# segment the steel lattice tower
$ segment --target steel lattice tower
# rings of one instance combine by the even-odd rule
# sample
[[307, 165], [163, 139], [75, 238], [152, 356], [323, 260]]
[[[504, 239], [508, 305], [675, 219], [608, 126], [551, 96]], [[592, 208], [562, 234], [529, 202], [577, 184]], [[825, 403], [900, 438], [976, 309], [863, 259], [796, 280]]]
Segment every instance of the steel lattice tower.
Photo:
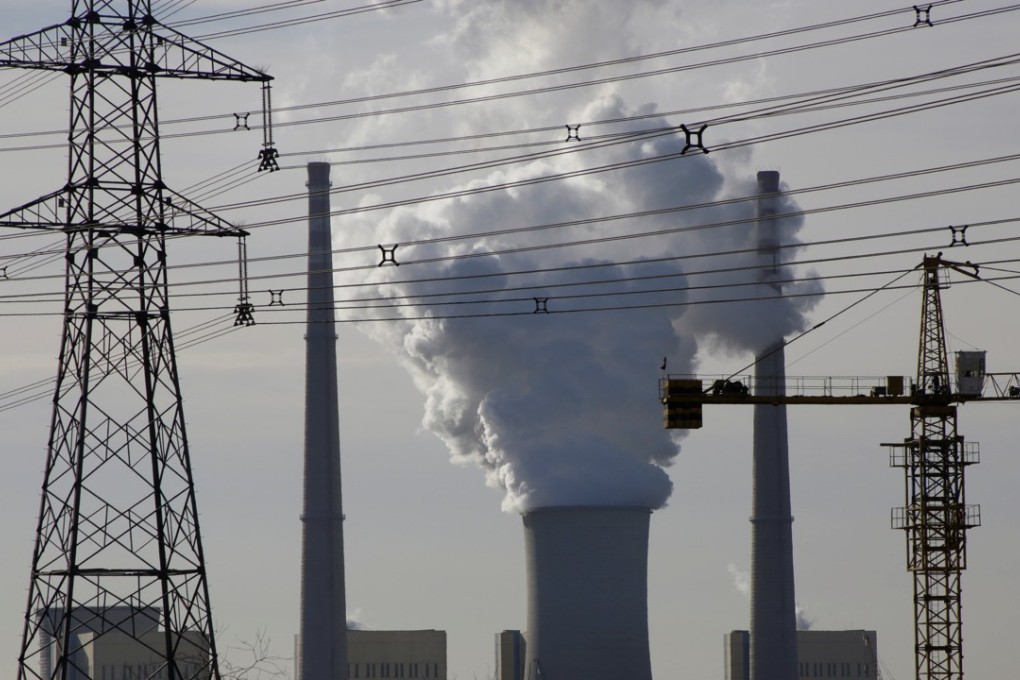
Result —
[[911, 437], [891, 449], [891, 464], [905, 470], [906, 507], [893, 510], [893, 527], [905, 530], [907, 539], [907, 564], [914, 577], [915, 651], [916, 679], [921, 680], [962, 680], [963, 674], [961, 595], [961, 573], [966, 567], [966, 529], [980, 525], [979, 507], [965, 505], [964, 468], [979, 461], [977, 443], [965, 442], [957, 430], [957, 408], [951, 388], [942, 315], [940, 270], [942, 266], [958, 267], [935, 256], [924, 258], [923, 300], [914, 405], [911, 410]]
[[[71, 82], [68, 179], [62, 189], [0, 216], [0, 226], [58, 231], [66, 236], [66, 289], [62, 341], [38, 528], [17, 678], [84, 680], [98, 676], [89, 648], [104, 636], [142, 646], [154, 661], [145, 669], [146, 677], [168, 680], [219, 678], [202, 547], [169, 315], [166, 238], [181, 235], [244, 236], [243, 232], [168, 189], [162, 180], [156, 94], [158, 78], [252, 81], [267, 85], [270, 77], [158, 23], [151, 13], [151, 0], [73, 0], [69, 21], [0, 44], [0, 66], [67, 72]], [[276, 155], [269, 136], [261, 155], [264, 169], [271, 169]], [[250, 309], [243, 288], [238, 320], [250, 324]]]

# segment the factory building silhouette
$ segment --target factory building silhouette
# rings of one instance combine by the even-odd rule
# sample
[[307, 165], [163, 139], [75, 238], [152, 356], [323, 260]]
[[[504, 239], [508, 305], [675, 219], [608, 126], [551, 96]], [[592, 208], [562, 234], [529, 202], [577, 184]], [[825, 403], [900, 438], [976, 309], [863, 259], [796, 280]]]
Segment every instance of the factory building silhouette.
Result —
[[[878, 678], [877, 635], [875, 631], [862, 630], [821, 631], [802, 630], [795, 633], [796, 663], [796, 679], [801, 680], [827, 680], [831, 678], [858, 679]], [[750, 646], [750, 636], [748, 630], [737, 630], [724, 635], [724, 680], [751, 680]]]

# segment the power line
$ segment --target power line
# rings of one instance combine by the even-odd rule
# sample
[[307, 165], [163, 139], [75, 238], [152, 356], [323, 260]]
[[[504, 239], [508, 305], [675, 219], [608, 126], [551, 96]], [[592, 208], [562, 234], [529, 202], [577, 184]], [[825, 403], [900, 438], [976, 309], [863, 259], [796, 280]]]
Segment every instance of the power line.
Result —
[[[683, 158], [697, 158], [680, 151], [626, 161], [499, 183], [438, 193], [358, 207], [330, 211], [330, 217], [343, 216], [451, 199], [573, 178]], [[734, 149], [759, 143], [798, 136], [806, 131], [821, 132], [824, 124], [828, 130], [851, 124], [845, 121], [809, 126], [796, 130], [757, 137], [721, 145], [721, 149]], [[279, 197], [251, 200], [219, 205], [216, 209], [226, 211], [298, 200], [303, 194], [292, 194]], [[305, 220], [305, 215], [294, 217], [265, 220], [248, 225], [249, 229], [288, 224]], [[375, 187], [372, 182], [334, 188], [329, 191], [335, 194]], [[851, 183], [841, 183], [829, 185], [833, 188], [882, 181], [877, 178], [873, 180], [858, 180]], [[786, 195], [804, 194], [821, 189], [790, 189]], [[704, 207], [724, 204], [718, 201], [697, 206]], [[1002, 159], [1015, 160], [1018, 155], [1011, 155]], [[935, 168], [920, 174], [941, 171]], [[735, 202], [751, 200], [745, 197]], [[898, 175], [889, 175], [882, 177], [894, 178]], [[913, 176], [913, 172], [901, 176]], [[943, 166], [948, 169], [956, 166]]]
[[422, 0], [379, 0], [377, 3], [298, 18], [273, 22], [241, 28], [229, 29], [197, 36], [199, 40], [211, 41], [266, 31], [283, 29], [331, 19], [357, 15], [380, 10], [397, 8], [415, 4]]
[[[572, 265], [521, 271], [506, 271], [461, 277], [438, 277], [357, 283], [334, 284], [335, 289], [358, 287], [384, 287], [398, 285], [447, 282], [468, 279], [507, 277], [525, 274], [560, 273], [612, 267], [629, 267], [699, 259], [744, 255], [757, 252], [757, 248], [742, 248], [725, 251], [716, 251], [620, 262]], [[805, 250], [820, 247], [933, 234], [946, 231], [944, 226], [867, 235], [784, 244], [779, 246], [780, 250]], [[48, 291], [39, 293], [0, 294], [0, 301], [15, 302], [39, 302], [41, 296], [53, 296]], [[210, 296], [236, 295], [236, 290], [212, 292], [176, 293], [175, 299]], [[250, 259], [248, 264], [283, 259], [306, 258], [310, 253], [301, 253]], [[1020, 216], [1014, 218], [968, 224], [968, 228], [976, 228], [1020, 222]], [[306, 270], [258, 277], [256, 280], [297, 277], [307, 275]], [[190, 281], [182, 285], [191, 286], [225, 282], [225, 280], [207, 281]], [[586, 282], [592, 284], [618, 282], [619, 277]], [[305, 287], [290, 288], [286, 292], [300, 292], [309, 290]], [[637, 276], [626, 280], [642, 280], [647, 277]], [[63, 298], [51, 298], [45, 301], [58, 301]], [[234, 264], [229, 261], [216, 264]], [[813, 260], [802, 264], [814, 264]]]
[[[507, 76], [437, 86], [343, 99], [293, 105], [276, 110], [285, 112], [371, 102], [382, 100], [433, 94], [531, 79], [541, 78], [638, 62], [740, 45], [810, 32], [904, 14], [912, 14], [913, 6], [890, 10], [749, 36], [641, 55], [633, 55], [620, 58]], [[932, 7], [957, 3], [963, 0], [947, 0], [930, 3]], [[211, 120], [223, 117], [219, 115], [186, 119], [190, 121]]]
[[293, 9], [313, 4], [320, 4], [326, 0], [288, 0], [244, 9], [233, 10], [205, 16], [178, 21], [173, 24], [175, 29], [208, 23], [257, 15]]
[[[564, 315], [588, 313], [598, 313], [686, 307], [719, 304], [726, 304], [829, 297], [852, 294], [870, 294], [880, 289], [867, 287], [832, 291], [793, 293], [762, 296], [750, 296], [703, 300], [605, 306], [597, 307], [579, 307], [564, 309], [550, 309], [540, 312], [532, 310], [503, 312], [488, 312], [451, 314], [429, 314], [413, 316], [367, 317], [359, 318], [337, 318], [336, 323], [404, 322], [411, 321], [491, 318], [508, 317], [533, 317], [537, 320], [548, 315]], [[290, 321], [259, 321], [260, 326], [303, 324], [307, 322], [305, 319]], [[919, 284], [886, 287], [885, 290], [901, 290], [918, 288]], [[263, 311], [273, 313], [300, 311], [269, 307]], [[1001, 277], [1008, 280], [1020, 279], [1020, 276]], [[337, 311], [349, 311], [348, 308], [337, 307]], [[975, 281], [960, 281], [961, 284], [979, 282]]]
[[[401, 247], [408, 248], [467, 240], [474, 241], [493, 237], [560, 229], [628, 219], [637, 219], [693, 211], [701, 211], [753, 201], [758, 196], [750, 195], [693, 204], [686, 204], [656, 209], [578, 219], [559, 222], [443, 236], [402, 242]], [[653, 237], [749, 224], [756, 220], [749, 216], [744, 218], [670, 227], [651, 231], [637, 232], [580, 241], [567, 241], [509, 248], [493, 251], [478, 251], [466, 254], [402, 261], [408, 265], [436, 263], [468, 258], [506, 255], [515, 253], [571, 247], [622, 240]], [[787, 190], [783, 195], [791, 197], [891, 181], [913, 178], [1019, 160], [1020, 153], [1006, 156], [988, 158], [889, 174]], [[776, 217], [785, 219], [926, 198], [936, 196], [1010, 185], [1020, 182], [1020, 177], [1000, 180], [858, 201], [784, 213]], [[332, 250], [334, 255], [378, 251], [377, 243]], [[300, 252], [249, 259], [252, 263], [303, 257], [308, 253]], [[229, 261], [210, 261], [177, 265], [172, 269], [182, 269], [233, 264]], [[376, 269], [378, 262], [337, 269], [338, 272]], [[981, 224], [994, 224], [1002, 221], [989, 221]], [[304, 275], [296, 271], [292, 276]]]
[[[742, 122], [781, 115], [810, 113], [852, 106], [858, 106], [963, 90], [997, 84], [1014, 83], [1020, 80], [1020, 76], [1011, 76], [1006, 78], [992, 79], [978, 82], [848, 102], [806, 106], [802, 108], [781, 111], [777, 114], [762, 114], [755, 118], [736, 117], [723, 122]], [[435, 158], [546, 146], [561, 146], [564, 142], [562, 138], [551, 140], [461, 149], [394, 156], [383, 156], [333, 161], [332, 166], [341, 166], [378, 163], [415, 161]], [[400, 143], [356, 147], [347, 147], [288, 152], [280, 154], [280, 158], [316, 156], [380, 148], [391, 148], [405, 145]], [[539, 132], [562, 131], [563, 126], [546, 126], [527, 130], [501, 132], [494, 135], [518, 135]], [[671, 116], [679, 112], [650, 113], [615, 120], [612, 122], [631, 121]], [[470, 137], [436, 139], [406, 142], [407, 146], [437, 143], [466, 141]], [[610, 133], [601, 135], [585, 136], [585, 140], [592, 141], [623, 137], [631, 133]], [[714, 108], [722, 108], [748, 105], [749, 101], [724, 104]], [[304, 169], [305, 165], [281, 166], [280, 170], [295, 170]], [[675, 125], [642, 131], [649, 132], [657, 130], [676, 130]], [[594, 126], [603, 124], [605, 120], [578, 124], [584, 126]], [[473, 135], [475, 139], [485, 138], [491, 135]], [[773, 101], [790, 97], [784, 96], [763, 101]]]
[[[648, 78], [778, 56], [883, 37], [914, 30], [914, 27], [900, 27], [846, 37], [775, 49], [753, 54], [723, 58], [643, 72], [626, 74], [589, 80], [473, 97], [377, 110], [334, 115], [296, 121], [286, 121], [279, 123], [279, 127], [343, 121], [386, 115], [413, 113], [449, 107], [497, 101], [512, 98], [545, 94], [632, 80]], [[1020, 3], [1009, 7], [987, 10], [944, 20], [940, 24], [983, 18], [1020, 9]], [[313, 104], [299, 105], [303, 108], [320, 108], [390, 97], [386, 95], [374, 95], [370, 97]], [[224, 119], [223, 114], [178, 120], [174, 122], [193, 122]], [[444, 86], [439, 89], [458, 89], [464, 85]], [[216, 134], [222, 131], [209, 131], [204, 133], [182, 133], [187, 134]], [[486, 80], [479, 84], [489, 84]]]
[[[517, 302], [534, 299], [529, 297], [507, 299], [395, 304], [399, 300], [418, 300], [541, 290], [545, 291], [569, 288], [621, 285], [680, 278], [685, 280], [698, 277], [751, 273], [757, 275], [761, 269], [761, 263], [728, 265], [697, 270], [553, 283], [531, 284], [493, 288], [366, 298], [352, 298], [338, 301], [337, 310], [372, 309], [391, 307], [410, 307]], [[398, 286], [413, 283], [430, 283], [483, 278], [503, 278], [523, 274], [548, 273], [612, 267], [647, 265], [698, 259], [718, 259], [758, 253], [755, 247], [734, 250], [687, 254], [673, 257], [625, 262], [609, 262], [524, 271], [505, 271], [462, 277], [437, 277], [429, 279], [381, 281], [340, 285], [333, 288]], [[943, 244], [927, 245], [879, 251], [869, 250], [860, 253], [786, 261], [783, 266], [789, 268], [841, 263], [919, 253], [941, 248]], [[556, 296], [560, 300], [700, 290], [711, 290], [758, 285], [760, 281], [755, 278], [742, 281], [683, 286], [675, 288], [567, 295]], [[885, 239], [936, 232], [940, 227], [894, 233], [843, 238], [814, 242], [783, 244], [780, 249], [804, 250], [815, 247]], [[799, 276], [782, 283], [870, 276], [888, 273], [881, 271], [868, 273], [857, 272], [852, 274]], [[174, 298], [235, 296], [237, 291], [178, 294]], [[981, 246], [994, 246], [1020, 241], [1020, 235], [982, 241]], [[178, 307], [175, 312], [226, 310], [231, 307], [218, 306]], [[9, 316], [47, 316], [51, 314], [30, 312], [9, 314]], [[286, 304], [291, 311], [305, 309], [306, 304]], [[305, 288], [288, 288], [279, 292], [295, 293], [309, 290]], [[350, 307], [355, 302], [386, 303]], [[260, 310], [277, 306], [271, 303], [255, 307]], [[997, 224], [1020, 221], [1017, 217], [1012, 220], [997, 220]], [[1000, 264], [1017, 260], [996, 260], [988, 264]], [[189, 282], [205, 285], [212, 282]], [[256, 278], [280, 278], [276, 276]]]
[[[441, 86], [434, 88], [393, 93], [348, 99], [301, 104], [275, 108], [274, 113], [329, 107], [370, 101], [493, 84], [497, 82], [547, 76], [553, 74], [602, 67], [619, 63], [627, 63], [759, 40], [830, 27], [835, 25], [900, 14], [909, 10], [898, 9], [846, 20], [842, 20], [733, 40], [610, 61], [507, 77]], [[485, 101], [485, 97], [386, 110], [366, 112], [296, 121], [285, 121], [277, 123], [277, 127], [336, 121], [369, 116], [417, 111], [427, 108]], [[716, 65], [715, 61], [683, 66], [641, 74], [626, 74], [617, 78], [589, 81], [561, 86], [554, 86], [553, 89], [570, 89], [591, 85], [603, 84], [617, 80], [676, 72], [676, 69], [687, 70]], [[233, 120], [234, 113], [223, 113], [211, 115], [162, 120], [162, 126], [178, 124], [227, 119]], [[1020, 4], [950, 18], [940, 21], [940, 25], [1020, 9]], [[0, 139], [6, 138], [66, 134], [62, 129], [1, 135]], [[839, 43], [830, 41], [811, 43], [783, 49], [797, 51]], [[229, 130], [208, 130], [166, 135], [170, 138], [206, 134], [218, 134]], [[546, 88], [515, 93], [505, 93], [493, 96], [499, 98], [541, 93], [546, 91]], [[755, 59], [775, 55], [768, 52], [741, 57], [740, 60]], [[862, 39], [862, 35], [838, 40], [852, 42]], [[913, 27], [901, 27], [895, 31], [913, 30]], [[946, 0], [948, 4], [963, 0]]]

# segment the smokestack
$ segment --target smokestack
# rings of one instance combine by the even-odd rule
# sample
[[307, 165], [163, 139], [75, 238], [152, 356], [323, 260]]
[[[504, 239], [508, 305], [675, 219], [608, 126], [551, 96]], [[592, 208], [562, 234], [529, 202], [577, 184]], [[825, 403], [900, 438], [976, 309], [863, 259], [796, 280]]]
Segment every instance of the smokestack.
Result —
[[[792, 527], [786, 410], [784, 405], [754, 405], [752, 551], [750, 653], [750, 680], [797, 680], [796, 615], [793, 566]], [[774, 171], [758, 172], [758, 253], [762, 263], [761, 294], [766, 297], [781, 294], [779, 240], [775, 216], [779, 189], [779, 173]], [[783, 395], [785, 390], [785, 356], [782, 337], [766, 338], [767, 347], [756, 356], [754, 395]]]
[[526, 643], [527, 663], [525, 680], [651, 680], [647, 614], [647, 558], [650, 509], [634, 507], [592, 507], [547, 507], [524, 513], [528, 600]]
[[320, 162], [308, 164], [309, 224], [308, 253], [306, 355], [304, 494], [302, 545], [301, 623], [300, 639], [299, 680], [345, 680], [347, 676], [347, 645], [339, 432], [335, 316], [334, 311], [330, 216], [330, 164]]

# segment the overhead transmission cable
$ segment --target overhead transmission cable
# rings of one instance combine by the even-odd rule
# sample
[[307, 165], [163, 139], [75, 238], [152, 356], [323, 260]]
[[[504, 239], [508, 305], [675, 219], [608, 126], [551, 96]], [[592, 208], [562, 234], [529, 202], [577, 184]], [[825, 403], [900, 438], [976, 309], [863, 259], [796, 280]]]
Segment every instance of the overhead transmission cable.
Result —
[[[420, 307], [439, 305], [480, 304], [531, 301], [534, 297], [504, 297], [505, 295], [539, 291], [546, 292], [573, 288], [592, 289], [614, 286], [629, 286], [635, 283], [737, 274], [741, 273], [758, 275], [766, 266], [759, 264], [745, 264], [696, 270], [592, 280], [549, 282], [454, 291], [347, 298], [334, 301], [337, 310], [386, 308], [403, 306]], [[550, 296], [550, 299], [562, 300], [697, 291], [712, 291], [760, 285], [760, 278], [709, 283], [695, 285], [686, 283], [679, 287], [652, 289], [628, 289]], [[783, 267], [789, 268], [831, 264], [923, 253], [931, 250], [931, 244], [883, 251], [870, 251], [841, 256], [798, 260], [783, 263]], [[871, 277], [891, 273], [886, 269], [875, 271], [857, 271], [846, 273], [793, 275], [788, 279], [777, 280], [776, 283], [788, 284]], [[499, 295], [500, 297], [435, 303], [425, 302], [402, 304], [402, 301], [462, 298], [479, 295]], [[673, 260], [703, 258], [724, 258], [732, 253], [720, 252], [677, 257]], [[222, 297], [230, 294], [226, 291], [217, 293], [177, 294], [176, 298], [199, 297]], [[223, 306], [207, 307], [178, 307], [174, 312], [205, 311], [230, 308]], [[1020, 241], [1020, 236], [1000, 238], [987, 245], [999, 245]], [[307, 310], [309, 305], [298, 302], [285, 304], [291, 312]], [[738, 255], [755, 254], [756, 249], [733, 251]], [[291, 288], [284, 291], [288, 293], [306, 292], [308, 288]], [[256, 305], [257, 311], [276, 306], [270, 303]], [[376, 303], [355, 307], [349, 307], [356, 303]], [[395, 285], [405, 283], [401, 281], [390, 281]], [[1018, 262], [1016, 258], [1006, 262]]]
[[[281, 2], [277, 2], [245, 8], [232, 10], [173, 22], [173, 27], [177, 29], [216, 22], [220, 22], [264, 14], [283, 11], [289, 11], [316, 4], [321, 4], [327, 0], [285, 0]], [[344, 9], [339, 12], [346, 12], [356, 9], [376, 6], [380, 3], [376, 4]], [[401, 4], [405, 0], [384, 0], [383, 4]]]
[[[397, 114], [412, 113], [449, 107], [497, 101], [517, 97], [538, 95], [683, 72], [800, 52], [862, 41], [914, 30], [914, 27], [899, 27], [870, 33], [774, 49], [762, 52], [687, 64], [637, 73], [624, 74], [588, 80], [472, 97], [369, 111], [354, 112], [293, 121], [282, 121], [275, 125], [280, 128], [316, 123], [335, 122]], [[1020, 3], [1008, 7], [986, 10], [945, 20], [940, 23], [954, 23], [958, 21], [969, 20], [1020, 10]], [[233, 115], [218, 114], [176, 120], [172, 123], [199, 122], [205, 120], [222, 120]], [[302, 108], [319, 108], [357, 102], [358, 99], [302, 105]], [[218, 134], [226, 130], [212, 130], [204, 132], [180, 133], [185, 135], [208, 134]], [[372, 99], [383, 98], [383, 95], [373, 95]], [[275, 111], [293, 110], [293, 106]]]
[[[520, 297], [503, 297], [431, 302], [405, 302], [411, 300], [463, 297], [478, 295], [515, 293], [538, 290], [546, 291], [574, 287], [603, 287], [607, 285], [629, 285], [636, 282], [677, 278], [686, 280], [683, 286], [651, 289], [631, 289], [563, 294], [548, 298], [558, 301], [615, 297], [648, 296], [667, 293], [722, 290], [734, 288], [760, 286], [759, 278], [694, 285], [686, 283], [687, 279], [703, 276], [732, 275], [736, 273], [757, 273], [764, 267], [761, 263], [726, 266], [642, 277], [631, 277], [594, 281], [567, 282], [491, 289], [462, 290], [445, 293], [413, 294], [340, 300], [333, 303], [336, 311], [353, 311], [404, 308], [430, 308], [453, 306], [530, 302], [535, 299], [527, 295]], [[926, 252], [927, 248], [916, 246], [879, 252], [869, 251], [854, 254], [801, 260], [784, 263], [783, 267], [796, 267], [844, 262]], [[887, 274], [888, 270], [823, 275], [812, 273], [781, 281], [787, 283], [869, 277]], [[271, 303], [256, 306], [257, 310], [297, 312], [307, 310], [307, 305], [302, 303], [283, 305], [287, 310], [273, 310], [276, 305]], [[230, 310], [231, 306], [176, 307], [175, 313], [203, 311]], [[29, 312], [7, 314], [15, 317], [55, 315], [59, 312]], [[1020, 236], [1011, 236], [994, 241], [999, 244], [1020, 242]], [[677, 259], [721, 257], [720, 253], [706, 253]], [[696, 304], [730, 300], [707, 299]], [[1019, 274], [999, 278], [1009, 279], [1020, 278]], [[993, 261], [1015, 263], [1017, 259]]]
[[[565, 221], [476, 232], [446, 235], [402, 242], [400, 246], [406, 248], [464, 241], [477, 241], [493, 237], [532, 233], [630, 219], [638, 219], [694, 211], [701, 211], [753, 201], [757, 196], [750, 195], [697, 203], [691, 203], [648, 210], [583, 218]], [[416, 260], [405, 260], [403, 264], [428, 264], [472, 257], [499, 256], [525, 251], [578, 246], [617, 240], [654, 237], [683, 232], [718, 228], [753, 223], [755, 219], [748, 218], [681, 226], [673, 228], [602, 237], [596, 241], [568, 241], [495, 251], [480, 251], [473, 253]], [[1020, 160], [1020, 153], [988, 158], [824, 184], [786, 190], [783, 195], [791, 197], [975, 168]], [[791, 218], [932, 197], [1020, 183], [1020, 178], [1010, 178], [986, 182], [865, 200], [795, 211], [778, 217]], [[339, 254], [378, 251], [377, 243], [332, 250], [334, 254]], [[226, 260], [174, 265], [173, 269], [229, 265]], [[248, 259], [251, 263], [300, 257], [306, 254], [302, 252]], [[369, 270], [379, 266], [374, 262], [337, 271]]]
[[[599, 313], [685, 307], [720, 304], [725, 304], [828, 297], [851, 294], [872, 293], [876, 288], [865, 288], [753, 296], [735, 297], [705, 300], [652, 303], [640, 303], [592, 307], [576, 307], [564, 309], [548, 309], [539, 314], [532, 310], [495, 312], [428, 314], [408, 316], [337, 318], [335, 323], [355, 323], [429, 321], [507, 317], [531, 317], [539, 320], [546, 315], [565, 314]], [[306, 319], [290, 321], [260, 321], [258, 325], [283, 325], [306, 324]], [[919, 284], [910, 284], [906, 286], [890, 286], [886, 290], [917, 288]], [[269, 307], [267, 311], [277, 313], [291, 311], [286, 309]], [[963, 284], [979, 282], [975, 280], [959, 282]], [[336, 311], [346, 311], [343, 307]], [[1020, 277], [1003, 277], [1011, 279]]]
[[[383, 287], [427, 283], [445, 283], [468, 279], [501, 278], [526, 274], [530, 275], [603, 269], [611, 267], [632, 267], [710, 258], [720, 258], [751, 254], [757, 252], [757, 248], [742, 248], [725, 251], [715, 251], [627, 261], [588, 263], [522, 271], [505, 271], [469, 276], [448, 276], [338, 284], [334, 284], [333, 288], [338, 289], [357, 287]], [[940, 226], [867, 235], [785, 244], [778, 246], [780, 250], [792, 249], [799, 251], [828, 246], [932, 234], [945, 231], [946, 227]], [[0, 294], [0, 302], [56, 302], [64, 298], [48, 292]], [[175, 299], [210, 296], [236, 295], [236, 290], [186, 293], [174, 292]], [[584, 284], [597, 284], [676, 276], [669, 274], [592, 280]], [[1020, 222], [1020, 216], [970, 224], [967, 228], [975, 228]], [[273, 280], [307, 275], [306, 270], [259, 276], [256, 280]], [[306, 258], [308, 253], [272, 256], [249, 260], [249, 264], [283, 259]], [[180, 285], [193, 286], [229, 282], [223, 278], [218, 280], [188, 281], [183, 284], [174, 284], [175, 291]], [[287, 287], [288, 292], [308, 291], [306, 287]], [[206, 264], [233, 264], [226, 262]], [[897, 255], [901, 251], [891, 251]]]
[[[714, 251], [619, 262], [583, 263], [519, 271], [506, 271], [465, 276], [447, 276], [375, 282], [339, 284], [335, 288], [370, 286], [405, 285], [415, 283], [436, 283], [513, 276], [528, 274], [591, 270], [612, 267], [650, 265], [694, 259], [733, 257], [757, 252], [753, 247], [726, 251]], [[894, 238], [944, 231], [947, 227], [933, 227], [922, 229], [808, 242], [785, 244], [780, 249], [804, 250], [809, 248], [881, 239]], [[788, 266], [805, 266], [865, 258], [915, 253], [923, 249], [916, 246], [879, 252], [869, 251], [860, 255], [813, 259], [787, 262]], [[273, 280], [307, 275], [305, 270], [291, 273], [278, 273], [249, 277], [249, 281], [264, 280]], [[218, 283], [233, 283], [233, 279], [217, 279], [215, 280], [185, 281], [173, 284], [175, 289], [200, 285], [206, 286]], [[1020, 222], [1020, 216], [967, 224], [967, 229]], [[47, 292], [4, 295], [0, 300], [42, 301], [40, 295], [53, 295]], [[747, 265], [687, 273], [686, 275], [730, 273], [747, 270]], [[986, 239], [974, 246], [996, 245], [1018, 241], [1020, 237]], [[210, 293], [176, 293], [175, 297], [200, 297], [214, 295], [236, 295], [236, 290]], [[337, 268], [333, 272], [344, 272], [375, 267], [359, 267]], [[692, 225], [678, 230], [695, 231], [708, 225]], [[478, 256], [485, 255], [501, 254], [500, 250], [478, 253]], [[585, 285], [595, 285], [609, 281], [587, 281]], [[290, 293], [307, 289], [301, 288], [286, 288]], [[434, 260], [444, 260], [459, 259], [459, 255]], [[643, 280], [639, 275], [625, 280]], [[615, 278], [610, 281], [620, 282], [625, 279]], [[777, 215], [777, 219], [783, 219], [785, 215]], [[422, 260], [418, 264], [430, 261]]]
[[[446, 200], [563, 180], [690, 157], [698, 157], [686, 149], [573, 170], [431, 194], [332, 211], [331, 216], [355, 214]], [[1020, 91], [1020, 85], [1014, 84], [991, 93], [968, 94], [932, 103], [919, 104], [881, 112], [810, 125], [719, 144], [712, 147], [712, 151], [729, 150], [843, 128], [848, 126], [916, 113], [993, 96]], [[299, 200], [303, 198], [304, 194], [291, 194], [282, 196], [248, 200], [216, 206], [216, 210], [227, 211]], [[333, 194], [362, 191], [394, 182], [394, 177], [386, 179], [335, 187], [329, 191]], [[303, 217], [281, 218], [253, 223], [250, 228], [285, 224], [303, 219]]]
[[[273, 108], [276, 114], [304, 109], [328, 107], [487, 85], [498, 82], [540, 77], [561, 73], [674, 55], [761, 40], [896, 14], [912, 10], [899, 9], [879, 13], [743, 38], [650, 54], [501, 78], [446, 85], [438, 87], [339, 100], [309, 103]], [[278, 121], [276, 127], [335, 121], [393, 113], [412, 112], [430, 108], [483, 101], [487, 98], [467, 99], [379, 111], [372, 111], [300, 121]], [[722, 63], [732, 63], [731, 59], [683, 65], [668, 69], [638, 74], [624, 74], [618, 77], [554, 86], [553, 90], [583, 87], [639, 77], [647, 77], [684, 70], [692, 70]], [[233, 119], [234, 113], [217, 114], [165, 120], [160, 122], [164, 128], [171, 125], [216, 120]], [[940, 24], [983, 17], [990, 13], [998, 13], [1020, 9], [1019, 3], [1009, 6], [941, 20]], [[836, 44], [831, 41], [794, 46], [783, 49], [797, 51]], [[515, 93], [505, 93], [493, 96], [500, 98], [544, 93], [545, 88]], [[770, 51], [733, 58], [738, 61], [774, 56]], [[62, 129], [19, 134], [29, 136], [67, 134]], [[180, 136], [191, 136], [203, 134], [217, 134], [228, 130], [211, 130], [184, 133]], [[852, 42], [871, 36], [867, 34], [838, 39], [845, 42]], [[946, 5], [964, 0], [945, 0]], [[895, 30], [914, 30], [912, 26]], [[170, 139], [178, 135], [164, 135]], [[11, 135], [0, 135], [1, 139]]]
[[[336, 100], [299, 104], [277, 108], [273, 112], [288, 112], [316, 108], [338, 106], [431, 94], [553, 76], [669, 57], [769, 40], [889, 17], [914, 12], [913, 6], [902, 6], [895, 9], [775, 31], [680, 48], [564, 67], [471, 81]], [[193, 122], [223, 118], [223, 114], [182, 119], [174, 122]], [[944, 0], [931, 3], [932, 7], [958, 3], [964, 0]], [[912, 25], [906, 30], [914, 30]]]
[[281, 20], [252, 26], [225, 30], [197, 35], [196, 39], [204, 41], [210, 41], [261, 32], [269, 30], [277, 30], [332, 19], [350, 16], [382, 10], [408, 6], [422, 1], [420, 0], [380, 0], [376, 3], [297, 18]]
[[[771, 111], [752, 112], [732, 117], [705, 120], [704, 124], [716, 126], [721, 123], [745, 122], [783, 115], [812, 113], [855, 106], [860, 106], [970, 89], [992, 85], [1020, 82], [1020, 75], [925, 90], [858, 100], [806, 105]], [[561, 139], [484, 147], [475, 147], [427, 153], [333, 161], [333, 165], [339, 166], [371, 163], [402, 162], [443, 157], [546, 146], [562, 147], [565, 142]], [[586, 141], [594, 142], [614, 139], [623, 142], [633, 141], [633, 137], [640, 134], [653, 134], [659, 132], [677, 133], [677, 127], [672, 125], [627, 132], [619, 132], [584, 137]], [[340, 148], [290, 152], [281, 154], [281, 158], [300, 156], [318, 156], [364, 149]], [[683, 112], [663, 112], [652, 114], [643, 114], [616, 120], [612, 122], [626, 121], [630, 122], [652, 118], [664, 118]], [[496, 134], [525, 134], [544, 131], [561, 131], [563, 126], [549, 126], [540, 128]], [[304, 169], [304, 165], [284, 165], [280, 170], [291, 170]], [[604, 124], [604, 120], [578, 124], [592, 126]], [[568, 151], [585, 151], [585, 147], [573, 145]], [[524, 156], [499, 159], [503, 162], [516, 161]], [[718, 107], [745, 106], [746, 101]], [[464, 138], [448, 138], [440, 141], [463, 141]], [[423, 144], [434, 143], [429, 140], [411, 143]], [[396, 144], [379, 145], [379, 147], [401, 146]]]
[[[753, 201], [757, 196], [751, 195], [661, 208], [542, 224], [449, 235], [406, 241], [400, 245], [405, 248], [463, 241], [475, 241], [486, 238], [561, 229], [629, 219], [636, 219], [694, 211], [700, 211]], [[1020, 160], [1020, 154], [1011, 154], [1006, 156], [994, 157], [829, 183], [806, 187], [789, 189], [783, 194], [791, 197], [938, 174]], [[1007, 178], [993, 181], [867, 200], [797, 211], [784, 217], [797, 217], [931, 197], [935, 196], [1010, 185], [1020, 182], [1020, 178]], [[752, 218], [740, 220], [728, 220], [724, 222], [683, 227], [677, 229], [710, 229], [752, 223]], [[376, 252], [378, 244], [366, 244], [333, 250], [334, 254], [365, 252]], [[675, 233], [674, 231], [654, 231], [626, 234], [624, 238], [638, 238]], [[172, 268], [192, 268], [196, 266], [216, 266], [230, 263], [222, 261], [180, 264]], [[285, 255], [276, 255], [265, 258], [251, 258], [252, 262], [303, 256], [304, 252]], [[535, 249], [583, 245], [577, 242], [566, 242], [561, 244], [537, 246]], [[448, 258], [434, 258], [426, 260], [408, 261], [405, 264], [420, 264], [444, 261]], [[504, 251], [493, 253], [484, 251], [469, 255], [473, 257], [508, 254]], [[371, 263], [352, 269], [371, 269], [378, 265]]]

